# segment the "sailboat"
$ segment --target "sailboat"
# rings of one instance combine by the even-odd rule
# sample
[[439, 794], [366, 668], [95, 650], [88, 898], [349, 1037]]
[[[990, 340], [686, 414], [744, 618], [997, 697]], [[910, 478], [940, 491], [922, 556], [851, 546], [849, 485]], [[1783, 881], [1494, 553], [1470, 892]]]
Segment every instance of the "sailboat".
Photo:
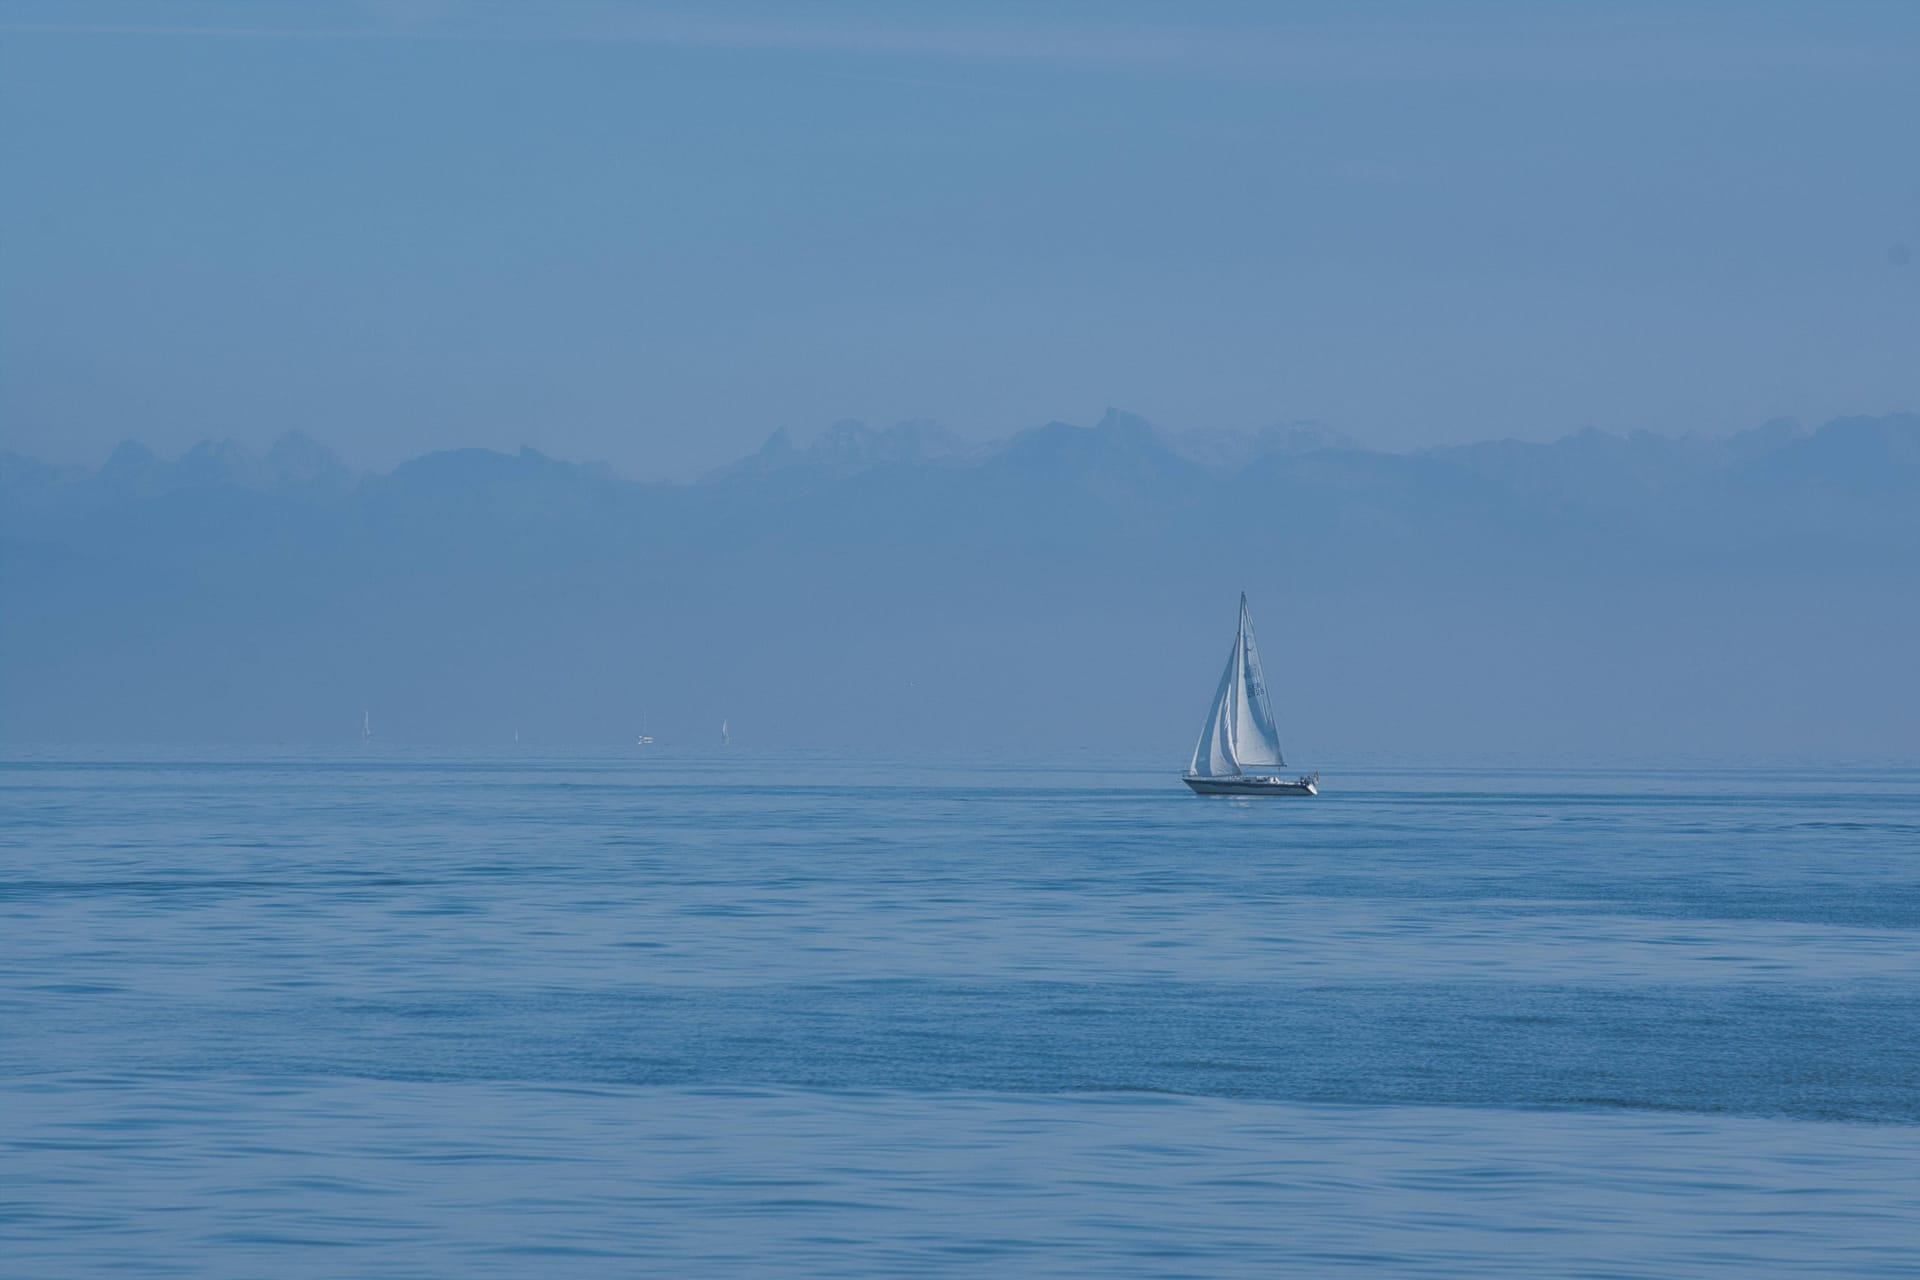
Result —
[[636, 745], [641, 746], [653, 745], [655, 739], [646, 732], [646, 715], [643, 708], [642, 715], [642, 722], [640, 732], [637, 738]]
[[1264, 770], [1286, 769], [1244, 593], [1241, 594], [1236, 638], [1183, 781], [1195, 792], [1204, 795], [1317, 795], [1318, 773], [1290, 779]]
[[370, 744], [373, 738], [373, 734], [370, 724], [370, 711], [363, 711], [363, 716], [362, 737], [363, 745]]
[[723, 718], [722, 724], [720, 729], [721, 745], [724, 747], [730, 745], [730, 739], [729, 728], [727, 719]]

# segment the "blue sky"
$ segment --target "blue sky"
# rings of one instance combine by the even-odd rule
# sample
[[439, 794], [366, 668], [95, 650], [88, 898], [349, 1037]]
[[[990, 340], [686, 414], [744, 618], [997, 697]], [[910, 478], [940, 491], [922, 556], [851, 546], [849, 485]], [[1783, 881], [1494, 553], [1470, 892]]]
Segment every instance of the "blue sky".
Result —
[[1920, 405], [1920, 10], [1910, 5], [1390, 5], [656, 6], [631, 3], [0, 3], [0, 444], [42, 456], [90, 461], [130, 436], [169, 450], [211, 435], [257, 441], [299, 428], [374, 466], [430, 448], [477, 443], [607, 459], [631, 474], [686, 473], [753, 448], [773, 427], [927, 416], [979, 437], [1118, 404], [1174, 425], [1241, 427], [1311, 417], [1390, 448], [1494, 436], [1550, 437], [1581, 427], [1722, 432], [1770, 418], [1906, 410]]

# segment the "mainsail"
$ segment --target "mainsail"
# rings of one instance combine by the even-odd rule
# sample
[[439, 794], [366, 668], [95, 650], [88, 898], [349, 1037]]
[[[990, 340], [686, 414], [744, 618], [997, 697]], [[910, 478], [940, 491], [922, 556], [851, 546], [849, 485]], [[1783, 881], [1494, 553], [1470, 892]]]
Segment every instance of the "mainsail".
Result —
[[1189, 773], [1201, 777], [1235, 776], [1242, 773], [1242, 766], [1281, 767], [1285, 765], [1245, 597], [1242, 593], [1236, 638], [1196, 747]]

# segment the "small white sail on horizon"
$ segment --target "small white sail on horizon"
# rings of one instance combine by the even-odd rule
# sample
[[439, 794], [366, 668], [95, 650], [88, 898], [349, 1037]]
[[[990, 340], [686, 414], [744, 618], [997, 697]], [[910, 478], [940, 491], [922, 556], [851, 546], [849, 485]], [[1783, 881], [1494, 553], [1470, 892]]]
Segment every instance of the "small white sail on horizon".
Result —
[[1236, 636], [1185, 777], [1195, 792], [1246, 794], [1317, 794], [1317, 775], [1292, 781], [1270, 776], [1250, 776], [1246, 769], [1284, 769], [1286, 764], [1244, 593], [1241, 594]]

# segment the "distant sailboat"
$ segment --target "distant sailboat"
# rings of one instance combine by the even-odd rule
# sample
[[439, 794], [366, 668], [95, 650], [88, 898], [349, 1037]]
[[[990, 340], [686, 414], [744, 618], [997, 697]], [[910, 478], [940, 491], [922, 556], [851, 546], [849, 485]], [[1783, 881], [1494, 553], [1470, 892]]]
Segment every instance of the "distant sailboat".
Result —
[[636, 745], [641, 746], [648, 746], [654, 744], [654, 739], [646, 731], [646, 714], [643, 708], [642, 715], [642, 723], [641, 730], [637, 738]]
[[720, 729], [721, 743], [723, 747], [730, 745], [730, 739], [729, 728], [727, 719], [723, 718], [722, 724]]
[[373, 738], [373, 734], [370, 725], [370, 711], [363, 710], [363, 715], [362, 738], [363, 745], [370, 744]]
[[1317, 795], [1318, 773], [1289, 780], [1277, 774], [1248, 773], [1246, 769], [1286, 769], [1244, 593], [1242, 592], [1236, 638], [1184, 780], [1197, 794], [1266, 795]]

